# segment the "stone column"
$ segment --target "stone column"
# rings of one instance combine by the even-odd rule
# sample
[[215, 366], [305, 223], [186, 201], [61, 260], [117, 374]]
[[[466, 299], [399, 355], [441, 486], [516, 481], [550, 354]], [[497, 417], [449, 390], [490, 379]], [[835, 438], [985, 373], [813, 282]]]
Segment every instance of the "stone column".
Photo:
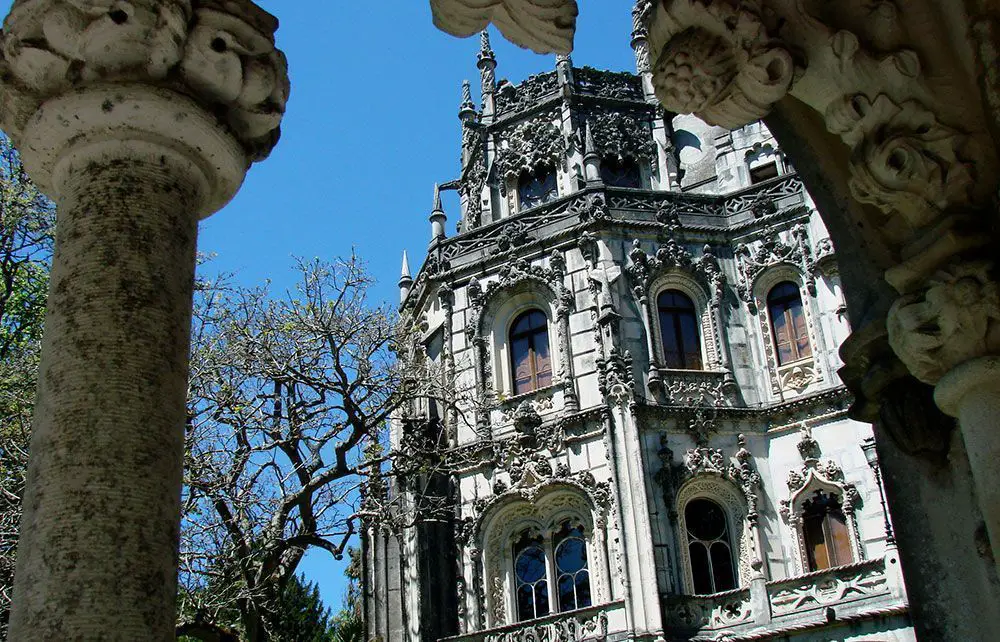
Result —
[[251, 162], [265, 157], [275, 143], [288, 89], [284, 58], [274, 47], [275, 19], [248, 1], [178, 0], [116, 3], [94, 1], [18, 0], [6, 19], [3, 40], [2, 124], [19, 149], [31, 177], [57, 203], [57, 231], [17, 567], [11, 628], [12, 640], [173, 640], [188, 353], [198, 219], [217, 211], [235, 195]]

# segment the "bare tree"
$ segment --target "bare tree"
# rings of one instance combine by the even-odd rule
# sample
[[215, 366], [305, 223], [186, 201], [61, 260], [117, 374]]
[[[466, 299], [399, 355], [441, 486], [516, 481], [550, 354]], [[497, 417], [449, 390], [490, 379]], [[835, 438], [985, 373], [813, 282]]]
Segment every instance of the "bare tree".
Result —
[[253, 289], [229, 287], [222, 280], [200, 287], [195, 313], [189, 401], [187, 470], [181, 563], [181, 628], [199, 639], [221, 639], [228, 619], [235, 618], [248, 641], [276, 640], [275, 613], [281, 594], [308, 548], [317, 547], [341, 558], [354, 532], [365, 448], [377, 441], [391, 415], [413, 391], [415, 379], [403, 376], [391, 349], [398, 336], [394, 314], [385, 306], [372, 306], [366, 298], [371, 281], [357, 257], [344, 260], [298, 262], [299, 282], [295, 290], [275, 297], [268, 286]]
[[16, 548], [27, 462], [31, 420], [37, 377], [40, 342], [44, 317], [55, 220], [55, 207], [28, 179], [16, 151], [7, 138], [0, 134], [0, 640], [5, 639], [10, 605]]

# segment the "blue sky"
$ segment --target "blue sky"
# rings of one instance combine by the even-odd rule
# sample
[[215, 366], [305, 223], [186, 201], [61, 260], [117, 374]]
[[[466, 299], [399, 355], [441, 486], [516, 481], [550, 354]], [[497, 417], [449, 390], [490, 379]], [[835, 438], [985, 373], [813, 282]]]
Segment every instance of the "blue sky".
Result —
[[[433, 184], [458, 177], [460, 128], [457, 117], [462, 79], [470, 79], [478, 101], [477, 38], [457, 39], [440, 32], [432, 24], [428, 0], [395, 0], [389, 3], [334, 0], [257, 0], [260, 5], [281, 19], [277, 43], [288, 55], [292, 88], [281, 141], [269, 159], [251, 169], [241, 192], [226, 208], [202, 223], [199, 248], [218, 255], [208, 269], [235, 273], [238, 281], [250, 285], [271, 279], [279, 289], [293, 285], [292, 257], [333, 257], [358, 251], [379, 283], [373, 293], [377, 300], [396, 301], [401, 252], [407, 249], [414, 272], [421, 264], [430, 236], [429, 216]], [[578, 29], [573, 64], [632, 71], [634, 65], [629, 43], [631, 1], [603, 0], [583, 4]], [[516, 81], [554, 67], [554, 59], [515, 48], [493, 31], [493, 44], [498, 60], [497, 77]], [[301, 568], [311, 580], [318, 581], [326, 604], [339, 607], [344, 587], [343, 566], [325, 553], [310, 553]], [[456, 197], [444, 194], [450, 235], [458, 218]], [[11, 0], [0, 0], [5, 15]]]

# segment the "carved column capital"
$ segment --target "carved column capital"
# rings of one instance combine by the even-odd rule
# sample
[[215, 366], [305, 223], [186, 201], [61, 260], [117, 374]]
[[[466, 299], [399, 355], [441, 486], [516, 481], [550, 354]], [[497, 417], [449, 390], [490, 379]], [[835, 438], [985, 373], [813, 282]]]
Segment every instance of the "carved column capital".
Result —
[[0, 66], [3, 82], [0, 92], [0, 123], [19, 147], [31, 176], [42, 189], [58, 199], [60, 176], [92, 155], [126, 157], [132, 152], [155, 157], [164, 147], [184, 158], [203, 185], [199, 212], [203, 217], [219, 209], [235, 194], [250, 163], [265, 158], [277, 142], [289, 88], [285, 56], [273, 45], [277, 20], [247, 0], [187, 0], [112, 2], [105, 0], [17, 0], [5, 22]]

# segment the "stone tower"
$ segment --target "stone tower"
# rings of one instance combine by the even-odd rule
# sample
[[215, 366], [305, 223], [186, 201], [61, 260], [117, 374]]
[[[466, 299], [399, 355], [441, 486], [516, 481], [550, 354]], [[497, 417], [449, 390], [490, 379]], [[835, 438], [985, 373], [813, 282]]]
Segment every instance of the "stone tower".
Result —
[[[463, 132], [460, 177], [435, 188], [428, 255], [414, 277], [404, 263], [400, 313], [415, 335], [399, 352], [433, 393], [406, 408], [393, 423], [390, 444], [401, 464], [375, 475], [367, 490], [363, 540], [367, 637], [390, 642], [628, 639], [656, 640], [763, 639], [773, 634], [796, 640], [912, 640], [905, 590], [872, 450], [863, 448], [872, 428], [847, 418], [850, 396], [837, 377], [839, 345], [848, 334], [835, 251], [808, 193], [766, 128], [758, 122], [732, 132], [662, 110], [653, 98], [642, 29], [632, 38], [639, 74], [575, 67], [569, 57], [557, 57], [555, 69], [514, 84], [495, 80], [496, 58], [484, 33], [480, 55], [481, 103], [477, 108], [466, 81], [459, 112]], [[462, 205], [455, 235], [450, 236], [438, 189], [457, 190]]]

